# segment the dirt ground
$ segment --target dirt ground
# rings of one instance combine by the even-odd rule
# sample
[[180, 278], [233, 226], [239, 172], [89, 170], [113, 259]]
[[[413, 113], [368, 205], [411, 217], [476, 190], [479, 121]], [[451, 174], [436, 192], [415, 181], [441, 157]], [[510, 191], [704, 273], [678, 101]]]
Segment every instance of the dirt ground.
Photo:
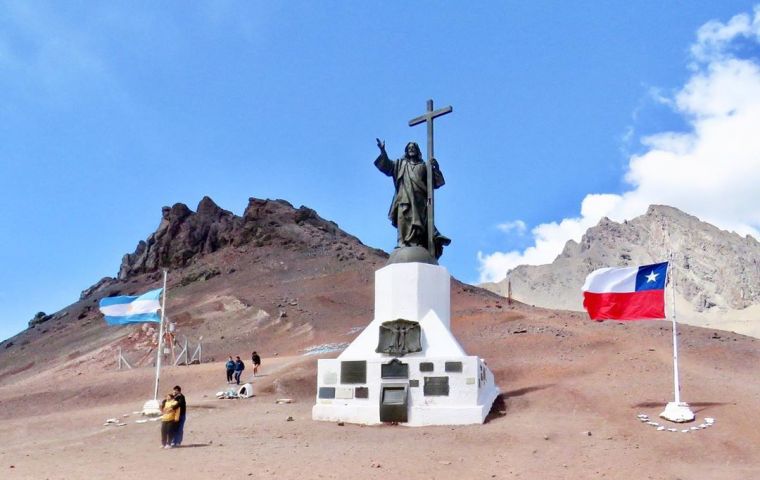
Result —
[[[265, 357], [261, 374], [254, 381], [255, 398], [241, 400], [218, 400], [214, 393], [226, 388], [222, 362], [163, 370], [161, 392], [181, 383], [189, 404], [184, 446], [170, 450], [160, 449], [159, 423], [135, 424], [140, 417], [134, 414], [152, 394], [153, 370], [149, 368], [122, 371], [72, 370], [43, 372], [0, 386], [0, 479], [132, 479], [169, 477], [185, 479], [234, 478], [501, 479], [760, 479], [760, 384], [756, 381], [760, 359], [757, 340], [685, 326], [680, 337], [683, 395], [697, 413], [697, 422], [678, 427], [678, 432], [660, 431], [636, 419], [643, 412], [659, 422], [657, 415], [672, 396], [672, 358], [669, 324], [662, 322], [597, 324], [567, 315], [537, 313], [485, 315], [461, 313], [453, 331], [468, 352], [486, 357], [505, 396], [484, 425], [451, 427], [358, 426], [312, 421], [317, 356]], [[679, 431], [702, 423], [707, 416], [715, 419], [714, 426], [685, 433]], [[121, 419], [127, 426], [103, 426], [106, 418]], [[276, 398], [293, 397], [293, 404], [276, 405]]]

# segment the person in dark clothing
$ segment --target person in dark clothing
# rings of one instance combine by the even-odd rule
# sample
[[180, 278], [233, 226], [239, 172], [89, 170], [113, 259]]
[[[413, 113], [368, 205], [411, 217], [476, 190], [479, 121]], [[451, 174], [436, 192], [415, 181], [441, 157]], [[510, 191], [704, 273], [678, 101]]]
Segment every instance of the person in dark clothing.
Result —
[[181, 387], [177, 385], [173, 388], [174, 395], [174, 399], [177, 403], [177, 407], [179, 411], [179, 418], [175, 426], [174, 435], [172, 444], [175, 446], [181, 445], [183, 440], [183, 434], [187, 407], [185, 398], [181, 391]]
[[245, 366], [243, 362], [239, 356], [237, 356], [236, 359], [235, 363], [234, 376], [236, 384], [240, 385], [240, 377], [242, 373], [245, 368]]
[[258, 372], [258, 369], [261, 363], [261, 357], [256, 353], [258, 352], [254, 351], [252, 353], [253, 374], [254, 378]]
[[226, 364], [227, 384], [232, 383], [234, 371], [235, 371], [235, 362], [232, 357], [230, 355]]

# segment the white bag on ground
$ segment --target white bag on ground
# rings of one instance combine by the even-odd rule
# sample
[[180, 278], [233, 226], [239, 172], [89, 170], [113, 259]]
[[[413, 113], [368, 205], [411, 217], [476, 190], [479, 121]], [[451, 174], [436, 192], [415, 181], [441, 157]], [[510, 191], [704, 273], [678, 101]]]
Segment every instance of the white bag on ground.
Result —
[[248, 398], [252, 396], [253, 396], [252, 388], [252, 384], [251, 383], [247, 383], [243, 385], [238, 389], [237, 393], [240, 398]]

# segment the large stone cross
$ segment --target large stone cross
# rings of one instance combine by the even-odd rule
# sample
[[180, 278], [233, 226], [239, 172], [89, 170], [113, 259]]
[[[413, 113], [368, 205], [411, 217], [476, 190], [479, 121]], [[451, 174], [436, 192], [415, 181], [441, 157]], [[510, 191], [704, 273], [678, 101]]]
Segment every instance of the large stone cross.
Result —
[[434, 229], [434, 192], [432, 166], [431, 161], [434, 157], [433, 126], [433, 120], [438, 117], [445, 115], [453, 111], [452, 105], [437, 110], [433, 110], [433, 99], [427, 100], [427, 109], [426, 113], [409, 121], [409, 127], [423, 123], [427, 123], [427, 161], [426, 165], [427, 171], [427, 220], [428, 250], [432, 258], [435, 258]]

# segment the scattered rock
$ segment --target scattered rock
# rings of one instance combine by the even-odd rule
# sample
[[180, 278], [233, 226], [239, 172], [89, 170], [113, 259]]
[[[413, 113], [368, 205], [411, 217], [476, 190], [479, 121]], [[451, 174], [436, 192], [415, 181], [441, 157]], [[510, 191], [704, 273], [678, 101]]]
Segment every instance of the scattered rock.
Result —
[[39, 311], [28, 323], [29, 328], [32, 328], [40, 324], [48, 321], [54, 317], [51, 315], [47, 315], [45, 312]]
[[94, 293], [101, 291], [115, 283], [115, 279], [109, 277], [105, 277], [100, 280], [90, 287], [86, 289], [81, 292], [79, 300], [84, 300], [88, 297]]

